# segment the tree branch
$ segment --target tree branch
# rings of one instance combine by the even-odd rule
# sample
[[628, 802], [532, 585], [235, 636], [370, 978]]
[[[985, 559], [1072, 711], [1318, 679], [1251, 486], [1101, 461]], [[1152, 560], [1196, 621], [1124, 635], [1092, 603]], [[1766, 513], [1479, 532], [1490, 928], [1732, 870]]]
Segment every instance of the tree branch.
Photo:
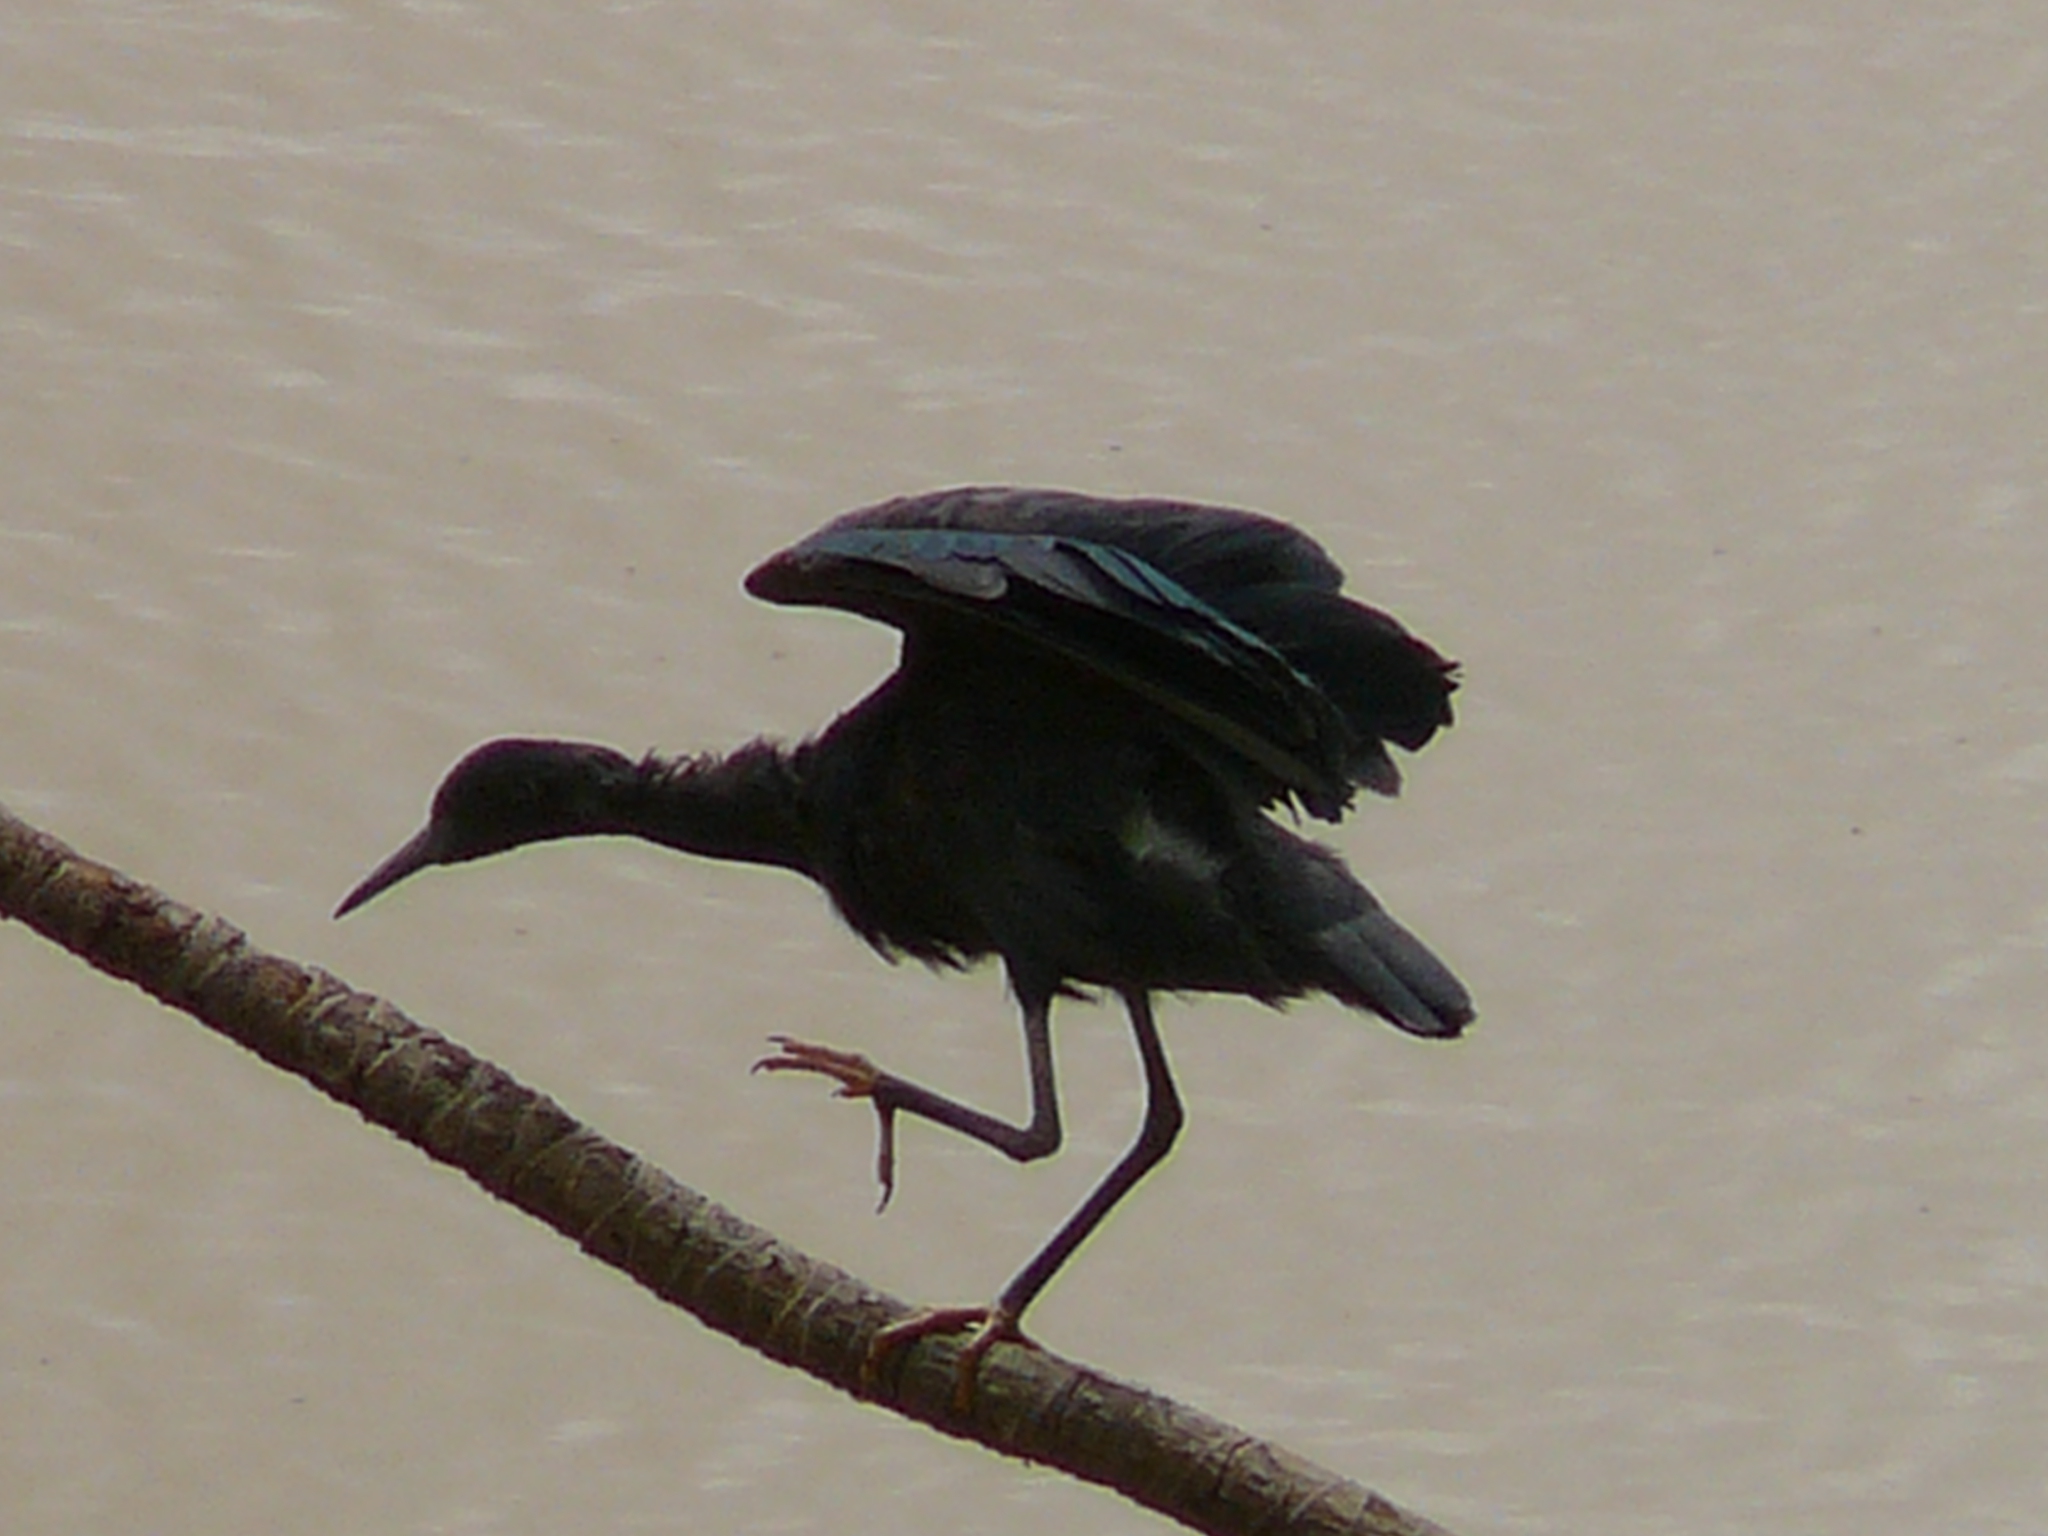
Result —
[[969, 1411], [954, 1410], [956, 1339], [934, 1338], [903, 1350], [878, 1381], [864, 1388], [861, 1369], [873, 1332], [912, 1310], [842, 1271], [802, 1254], [578, 1122], [559, 1105], [380, 1001], [323, 972], [258, 950], [242, 932], [79, 854], [0, 809], [0, 917], [16, 919], [103, 971], [192, 1016], [474, 1180], [721, 1333], [841, 1389], [953, 1435], [1096, 1482], [1204, 1533], [1292, 1531], [1328, 1536], [1449, 1536], [1359, 1485], [1188, 1407], [1041, 1352], [1001, 1346], [983, 1363]]

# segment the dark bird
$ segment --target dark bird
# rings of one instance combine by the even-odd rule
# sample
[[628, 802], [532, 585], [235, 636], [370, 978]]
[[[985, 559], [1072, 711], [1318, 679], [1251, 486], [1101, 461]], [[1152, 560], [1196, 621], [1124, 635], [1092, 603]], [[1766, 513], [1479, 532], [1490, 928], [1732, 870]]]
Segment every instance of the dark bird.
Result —
[[504, 738], [474, 749], [439, 785], [428, 824], [342, 900], [341, 916], [414, 872], [569, 835], [628, 834], [688, 852], [785, 867], [821, 883], [846, 921], [881, 954], [950, 967], [999, 956], [1021, 1009], [1032, 1108], [1017, 1126], [875, 1067], [864, 1057], [779, 1036], [760, 1069], [819, 1072], [878, 1109], [883, 1203], [892, 1187], [895, 1115], [922, 1116], [1025, 1162], [1051, 1155], [1062, 1142], [1049, 1014], [1055, 998], [1101, 987], [1122, 997], [1148, 1086], [1140, 1134], [1121, 1160], [988, 1307], [932, 1310], [882, 1331], [870, 1359], [929, 1332], [979, 1325], [960, 1359], [962, 1396], [991, 1344], [1016, 1339], [1027, 1306], [1121, 1198], [1165, 1157], [1185, 1119], [1151, 1010], [1154, 991], [1237, 992], [1271, 1003], [1320, 991], [1422, 1037], [1456, 1037], [1475, 1014], [1461, 983], [1353, 877], [1336, 853], [1278, 824], [1268, 812], [1288, 806], [1336, 822], [1360, 786], [1392, 796], [1401, 782], [1387, 744], [1416, 751], [1451, 722], [1456, 666], [1387, 615], [1341, 596], [1342, 572], [1318, 544], [1284, 523], [1244, 512], [1163, 500], [1115, 501], [1048, 489], [962, 488], [897, 499], [845, 515], [750, 573], [746, 590], [773, 603], [834, 607], [883, 621], [904, 634], [898, 670], [815, 738], [791, 747], [757, 740], [727, 755], [633, 760], [602, 745]]

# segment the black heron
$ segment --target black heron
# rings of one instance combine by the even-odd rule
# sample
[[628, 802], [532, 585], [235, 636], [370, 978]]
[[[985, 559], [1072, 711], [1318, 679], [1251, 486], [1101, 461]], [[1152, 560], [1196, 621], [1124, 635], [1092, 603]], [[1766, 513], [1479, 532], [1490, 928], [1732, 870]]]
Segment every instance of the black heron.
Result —
[[760, 1069], [819, 1072], [878, 1109], [883, 1203], [892, 1187], [895, 1115], [922, 1116], [1025, 1162], [1052, 1154], [1062, 1142], [1049, 1014], [1055, 998], [1099, 987], [1123, 998], [1148, 1091], [1137, 1141], [988, 1307], [934, 1309], [882, 1331], [871, 1361], [912, 1337], [978, 1324], [960, 1359], [963, 1397], [982, 1354], [997, 1340], [1022, 1340], [1019, 1319], [1050, 1279], [1124, 1195], [1167, 1155], [1185, 1118], [1151, 1009], [1154, 991], [1242, 993], [1270, 1003], [1320, 991], [1423, 1037], [1456, 1037], [1475, 1014], [1465, 987], [1325, 848], [1278, 824], [1267, 812], [1288, 805], [1334, 823], [1360, 786], [1392, 796], [1401, 782], [1386, 745], [1417, 750], [1450, 721], [1456, 667], [1389, 616], [1340, 596], [1342, 572], [1318, 544], [1284, 523], [1245, 512], [1162, 500], [1116, 501], [1049, 489], [959, 488], [893, 500], [843, 516], [750, 573], [746, 590], [770, 602], [840, 608], [886, 622], [904, 634], [898, 670], [817, 736], [793, 747], [757, 740], [726, 755], [633, 759], [600, 745], [546, 740], [492, 740], [460, 760], [436, 791], [428, 824], [342, 900], [341, 916], [414, 872], [568, 835], [627, 834], [689, 852], [790, 868], [821, 883], [846, 921], [881, 954], [951, 967], [997, 955], [1022, 1012], [1031, 1118], [1017, 1126], [875, 1067], [864, 1057], [779, 1036]]

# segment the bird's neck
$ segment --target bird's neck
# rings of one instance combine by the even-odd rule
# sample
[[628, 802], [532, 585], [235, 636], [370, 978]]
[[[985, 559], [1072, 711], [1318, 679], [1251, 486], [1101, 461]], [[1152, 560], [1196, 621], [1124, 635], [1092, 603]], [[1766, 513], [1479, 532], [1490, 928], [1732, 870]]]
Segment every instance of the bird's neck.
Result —
[[782, 746], [758, 739], [729, 754], [669, 759], [650, 757], [637, 764], [629, 781], [615, 789], [609, 809], [617, 818], [616, 830], [693, 854], [784, 867], [810, 875], [813, 865], [804, 828], [801, 779], [795, 757]]

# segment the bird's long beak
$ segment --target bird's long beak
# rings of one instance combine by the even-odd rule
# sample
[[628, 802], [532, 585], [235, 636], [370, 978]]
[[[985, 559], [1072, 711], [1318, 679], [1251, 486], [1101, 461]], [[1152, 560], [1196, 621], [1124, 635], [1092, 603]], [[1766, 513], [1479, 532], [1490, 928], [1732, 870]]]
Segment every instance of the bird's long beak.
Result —
[[442, 841], [431, 823], [381, 863], [340, 902], [333, 915], [339, 919], [408, 876], [441, 861]]

